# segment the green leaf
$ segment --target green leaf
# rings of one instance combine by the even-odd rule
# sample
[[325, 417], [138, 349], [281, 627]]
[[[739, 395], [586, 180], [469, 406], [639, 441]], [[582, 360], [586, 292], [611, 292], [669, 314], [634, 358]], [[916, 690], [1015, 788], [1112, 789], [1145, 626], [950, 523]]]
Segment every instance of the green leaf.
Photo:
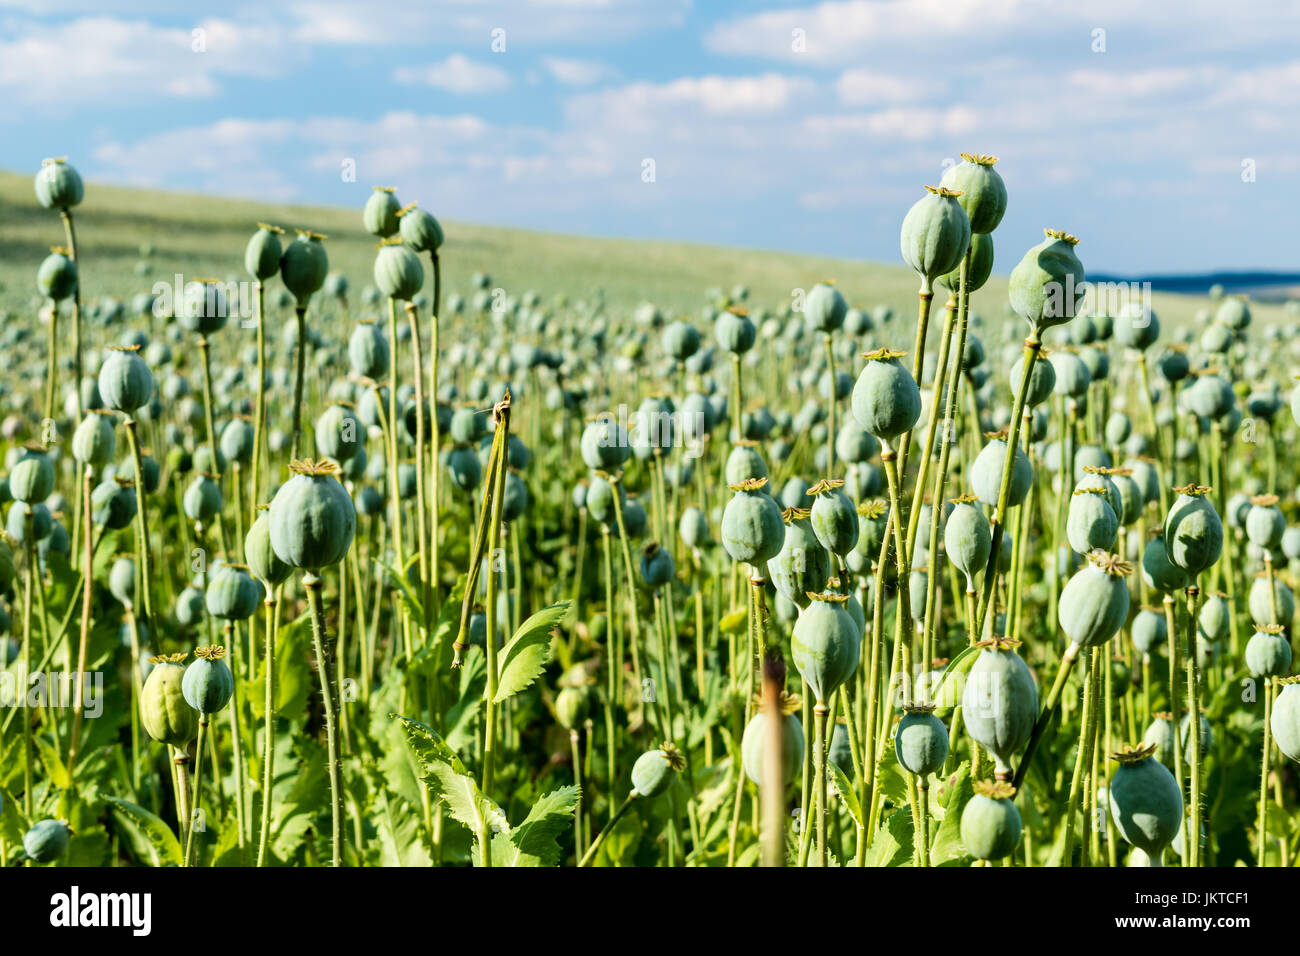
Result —
[[551, 658], [551, 632], [565, 617], [570, 606], [570, 601], [563, 601], [539, 611], [530, 616], [518, 629], [503, 650], [499, 670], [499, 680], [494, 702], [500, 703], [529, 686], [535, 681]]
[[109, 796], [105, 800], [114, 808], [114, 817], [124, 829], [144, 839], [134, 841], [137, 846], [145, 845], [150, 848], [148, 863], [153, 866], [181, 865], [183, 854], [179, 841], [168, 825], [152, 813], [133, 803], [117, 797]]
[[[933, 692], [932, 699], [937, 705], [936, 713], [946, 714], [959, 704], [961, 691], [959, 685], [948, 685], [949, 679], [955, 675], [964, 675], [971, 669], [981, 649], [969, 644], [949, 662]], [[945, 699], [944, 694], [956, 695], [950, 700]]]
[[861, 804], [848, 778], [840, 767], [833, 762], [828, 760], [826, 764], [829, 773], [831, 786], [841, 799], [857, 827], [865, 827]]
[[432, 865], [433, 858], [419, 815], [411, 806], [390, 798], [387, 792], [378, 787], [375, 803], [375, 821], [380, 846], [379, 865], [387, 867], [426, 867]]
[[879, 831], [874, 836], [866, 854], [865, 865], [869, 867], [881, 867], [910, 865], [913, 851], [913, 829], [910, 813], [905, 807], [894, 812]]
[[436, 797], [445, 803], [452, 818], [469, 829], [476, 837], [484, 826], [496, 832], [508, 832], [510, 828], [504, 813], [499, 806], [482, 792], [459, 758], [433, 730], [420, 722], [394, 713], [393, 717], [402, 722], [410, 745], [425, 772], [422, 778]]
[[962, 843], [960, 833], [960, 821], [963, 809], [974, 794], [969, 762], [962, 762], [954, 774], [943, 782], [940, 800], [944, 815], [937, 831], [931, 850], [932, 865], [938, 866], [950, 861], [968, 858]]
[[579, 787], [571, 785], [563, 787], [544, 795], [534, 804], [525, 820], [508, 833], [499, 833], [493, 836], [493, 866], [554, 866], [560, 861], [561, 849], [557, 841], [559, 836], [573, 827], [574, 810], [580, 795]]
[[[423, 621], [423, 608], [420, 598], [407, 579], [406, 575], [394, 566], [376, 558], [373, 563], [382, 570], [397, 595], [399, 600], [413, 621]], [[407, 569], [414, 562], [418, 560], [418, 555], [413, 555], [407, 563]]]
[[[295, 720], [305, 713], [310, 694], [317, 686], [308, 664], [310, 637], [310, 614], [304, 614], [280, 628], [276, 636], [275, 659], [275, 704], [277, 720]], [[264, 653], [265, 647], [261, 644], [256, 678], [252, 680], [244, 680], [240, 698], [247, 701], [259, 723], [264, 720], [264, 709], [267, 666]], [[258, 625], [258, 641], [264, 640], [264, 620]]]
[[65, 790], [71, 788], [71, 778], [60, 756], [54, 748], [53, 744], [43, 736], [34, 736], [33, 739], [39, 752], [39, 756], [52, 783], [60, 789]]

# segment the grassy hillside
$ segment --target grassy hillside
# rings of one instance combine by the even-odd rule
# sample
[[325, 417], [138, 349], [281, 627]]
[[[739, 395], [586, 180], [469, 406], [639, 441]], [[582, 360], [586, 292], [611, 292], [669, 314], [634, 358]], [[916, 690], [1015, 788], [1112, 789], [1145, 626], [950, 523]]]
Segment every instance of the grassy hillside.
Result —
[[[473, 271], [489, 272], [495, 284], [514, 294], [533, 288], [547, 300], [560, 293], [579, 298], [602, 289], [609, 309], [622, 311], [648, 299], [667, 311], [697, 315], [707, 289], [747, 285], [753, 305], [770, 307], [788, 298], [792, 289], [832, 277], [852, 304], [867, 308], [884, 303], [911, 313], [918, 280], [905, 266], [661, 241], [599, 239], [445, 221], [444, 280], [449, 291], [466, 291]], [[346, 274], [356, 291], [369, 283], [375, 241], [361, 229], [360, 206], [368, 192], [359, 189], [357, 209], [282, 205], [90, 184], [76, 218], [87, 298], [110, 295], [122, 300], [180, 272], [186, 280], [206, 276], [243, 278], [242, 251], [258, 220], [327, 233], [332, 268]], [[48, 246], [64, 241], [58, 217], [36, 204], [29, 176], [0, 172], [0, 303], [11, 309], [26, 309], [33, 300], [35, 272]], [[1205, 303], [1204, 298], [1157, 293], [1154, 303], [1163, 320], [1176, 324], [1191, 318]], [[975, 299], [975, 308], [991, 319], [1004, 314], [1006, 278], [995, 276]], [[1024, 251], [1041, 237], [998, 235], [1001, 246], [994, 272], [1006, 274]], [[147, 241], [154, 247], [153, 271], [147, 279], [135, 274], [140, 246]], [[1266, 324], [1280, 314], [1274, 307], [1261, 306], [1257, 317]], [[1087, 264], [1086, 242], [1079, 251]]]

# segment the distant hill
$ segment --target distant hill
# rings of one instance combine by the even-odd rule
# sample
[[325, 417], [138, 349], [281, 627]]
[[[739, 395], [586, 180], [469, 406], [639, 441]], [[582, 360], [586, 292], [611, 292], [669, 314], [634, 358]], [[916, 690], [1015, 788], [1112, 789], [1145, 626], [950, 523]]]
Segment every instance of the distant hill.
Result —
[[1137, 276], [1120, 276], [1102, 273], [1088, 273], [1088, 280], [1095, 282], [1149, 282], [1153, 291], [1205, 296], [1213, 285], [1220, 285], [1227, 294], [1248, 294], [1254, 299], [1267, 302], [1283, 302], [1292, 298], [1300, 298], [1300, 272], [1268, 272], [1240, 271], [1192, 274]]

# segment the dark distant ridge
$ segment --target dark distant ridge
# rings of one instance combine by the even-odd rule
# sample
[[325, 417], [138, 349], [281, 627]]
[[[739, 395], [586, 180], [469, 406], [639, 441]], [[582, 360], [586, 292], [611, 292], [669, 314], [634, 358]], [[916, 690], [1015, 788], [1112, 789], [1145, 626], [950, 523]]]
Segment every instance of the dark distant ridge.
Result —
[[1226, 293], [1249, 293], [1261, 299], [1285, 300], [1292, 297], [1300, 297], [1300, 272], [1260, 271], [1236, 271], [1208, 273], [1138, 276], [1123, 276], [1106, 273], [1089, 273], [1087, 279], [1093, 282], [1149, 282], [1153, 291], [1206, 295], [1212, 285], [1220, 284]]

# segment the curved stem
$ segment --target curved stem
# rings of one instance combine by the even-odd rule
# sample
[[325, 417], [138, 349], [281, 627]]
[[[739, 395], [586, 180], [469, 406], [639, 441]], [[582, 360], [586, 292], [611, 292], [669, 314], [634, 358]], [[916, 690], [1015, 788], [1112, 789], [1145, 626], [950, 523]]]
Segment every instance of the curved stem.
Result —
[[582, 857], [577, 865], [585, 868], [594, 858], [598, 850], [613, 828], [630, 807], [639, 794], [633, 789], [609, 819]]

